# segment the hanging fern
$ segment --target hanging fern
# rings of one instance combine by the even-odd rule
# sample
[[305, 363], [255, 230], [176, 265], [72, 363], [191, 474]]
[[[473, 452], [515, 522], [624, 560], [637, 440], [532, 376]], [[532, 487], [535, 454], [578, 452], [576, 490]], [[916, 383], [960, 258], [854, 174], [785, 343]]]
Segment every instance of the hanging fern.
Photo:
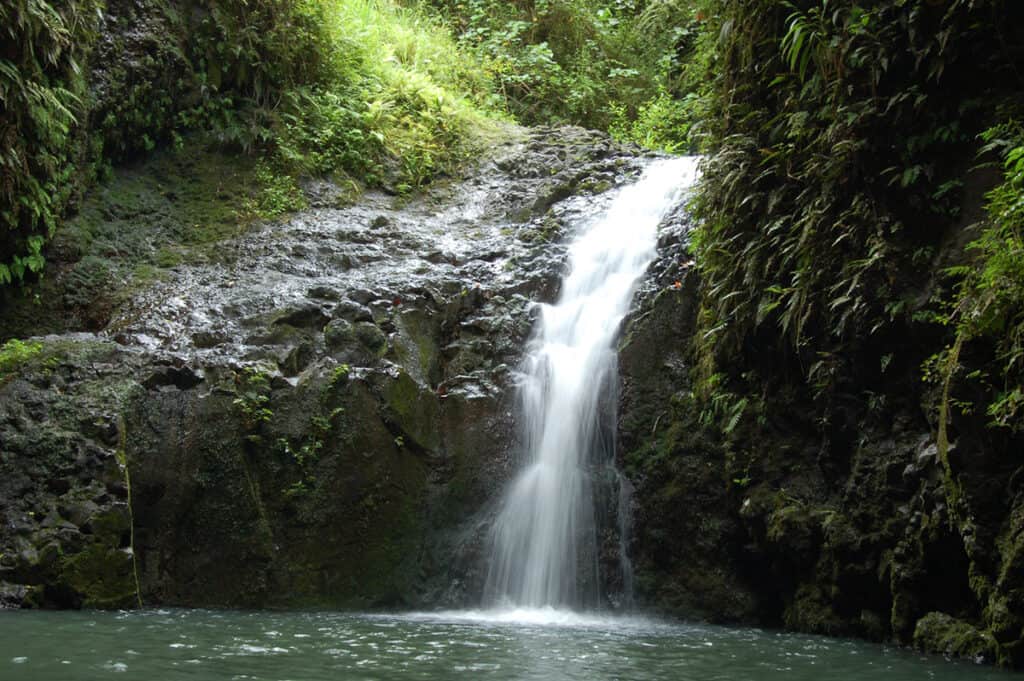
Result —
[[0, 36], [15, 49], [5, 50], [0, 67], [0, 148], [0, 227], [5, 233], [0, 244], [0, 285], [24, 281], [29, 274], [41, 272], [44, 265], [43, 248], [70, 193], [68, 180], [73, 171], [70, 140], [80, 120], [85, 83], [82, 72], [99, 16], [100, 0], [76, 0], [53, 4], [42, 0], [15, 0], [0, 5]]

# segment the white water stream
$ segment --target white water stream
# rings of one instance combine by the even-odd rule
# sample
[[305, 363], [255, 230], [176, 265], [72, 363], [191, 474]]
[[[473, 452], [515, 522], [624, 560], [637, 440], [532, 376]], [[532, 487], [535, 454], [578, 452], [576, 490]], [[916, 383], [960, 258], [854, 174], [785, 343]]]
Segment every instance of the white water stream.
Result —
[[655, 256], [658, 225], [696, 178], [696, 158], [679, 158], [654, 161], [636, 183], [619, 190], [608, 210], [583, 228], [569, 249], [569, 269], [555, 305], [541, 305], [541, 318], [524, 363], [520, 391], [526, 465], [508, 489], [494, 526], [492, 551], [486, 593], [493, 605], [515, 608], [576, 608], [598, 605], [597, 547], [592, 473], [596, 466], [609, 465], [614, 454], [614, 400], [608, 400], [608, 389], [616, 383], [616, 356], [613, 344], [623, 318], [628, 310], [637, 282]]

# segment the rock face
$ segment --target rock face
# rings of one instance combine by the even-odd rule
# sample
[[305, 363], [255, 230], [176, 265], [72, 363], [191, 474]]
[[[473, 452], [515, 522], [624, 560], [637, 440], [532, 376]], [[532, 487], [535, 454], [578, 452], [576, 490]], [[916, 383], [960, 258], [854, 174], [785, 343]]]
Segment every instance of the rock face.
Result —
[[[532, 323], [531, 302], [554, 297], [562, 267], [566, 226], [604, 203], [604, 191], [635, 176], [644, 160], [603, 137], [574, 128], [515, 131], [467, 176], [413, 200], [372, 193], [348, 208], [323, 205], [225, 241], [197, 262], [175, 262], [148, 287], [103, 298], [116, 301], [99, 333], [43, 337], [38, 352], [0, 377], [0, 600], [5, 606], [126, 607], [139, 602], [211, 606], [414, 607], [476, 603], [483, 583], [481, 554], [495, 497], [512, 471], [516, 449], [512, 378]], [[43, 331], [64, 325], [18, 311], [16, 318]], [[309, 186], [311, 203], [332, 192], [320, 181]], [[156, 219], [163, 226], [177, 220], [172, 203]], [[143, 206], [149, 200], [144, 183], [133, 180]], [[145, 230], [147, 216], [121, 206]]]
[[832, 395], [827, 410], [781, 378], [762, 398], [707, 405], [696, 399], [693, 333], [701, 292], [699, 279], [689, 267], [684, 229], [664, 232], [657, 261], [625, 327], [620, 352], [622, 381], [619, 431], [621, 465], [635, 487], [632, 549], [639, 602], [644, 606], [688, 617], [779, 626], [798, 631], [892, 641], [946, 655], [1019, 666], [1024, 660], [1024, 572], [1021, 561], [1024, 544], [1024, 471], [1011, 443], [993, 441], [991, 433], [962, 419], [955, 424], [960, 435], [942, 461], [925, 396], [916, 395], [917, 366], [883, 380], [867, 373], [861, 386], [847, 386], [848, 393]]
[[40, 356], [17, 377], [3, 376], [0, 396], [0, 546], [0, 606], [121, 607], [135, 602], [136, 588], [132, 572], [131, 518], [121, 445], [117, 398], [131, 388], [123, 379], [125, 370], [115, 366], [116, 347], [87, 338], [67, 338], [46, 343], [49, 351]]
[[755, 618], [755, 596], [739, 568], [741, 520], [731, 509], [722, 462], [710, 443], [702, 442], [691, 406], [691, 366], [689, 350], [697, 305], [696, 280], [684, 267], [688, 262], [679, 240], [667, 239], [647, 288], [638, 295], [636, 311], [627, 322], [620, 348], [621, 392], [619, 430], [621, 466], [634, 485], [633, 542], [631, 549], [636, 571], [636, 595], [640, 605], [687, 617], [723, 621], [749, 621]]

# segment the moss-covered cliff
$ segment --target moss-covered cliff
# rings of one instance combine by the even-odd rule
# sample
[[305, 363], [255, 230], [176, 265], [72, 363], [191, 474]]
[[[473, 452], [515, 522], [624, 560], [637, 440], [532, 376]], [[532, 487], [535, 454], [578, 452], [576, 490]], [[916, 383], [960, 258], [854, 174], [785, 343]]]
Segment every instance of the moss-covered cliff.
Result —
[[[744, 0], [704, 3], [708, 159], [695, 202], [699, 224], [688, 248], [665, 252], [664, 293], [643, 304], [627, 334], [623, 430], [624, 461], [638, 485], [638, 561], [648, 603], [725, 619], [755, 619], [802, 631], [851, 634], [1020, 665], [1024, 619], [1020, 562], [1022, 527], [1021, 328], [1024, 312], [1020, 213], [1013, 208], [1024, 194], [1020, 173], [1021, 7], [1013, 2], [784, 2]], [[651, 356], [673, 376], [648, 376]], [[679, 310], [674, 325], [659, 321], [673, 305]]]
[[109, 178], [113, 165], [144, 157], [160, 147], [217, 149], [261, 159], [250, 181], [252, 215], [273, 216], [306, 205], [295, 180], [302, 175], [344, 175], [351, 189], [382, 184], [402, 193], [420, 187], [468, 156], [480, 132], [493, 131], [495, 119], [502, 119], [490, 77], [473, 56], [460, 50], [447, 32], [412, 7], [355, 0], [141, 0], [79, 0], [57, 3], [32, 1], [5, 2], [0, 8], [4, 39], [0, 54], [0, 141], [0, 225], [7, 235], [0, 245], [0, 305], [42, 278], [66, 217], [74, 214], [84, 192]]

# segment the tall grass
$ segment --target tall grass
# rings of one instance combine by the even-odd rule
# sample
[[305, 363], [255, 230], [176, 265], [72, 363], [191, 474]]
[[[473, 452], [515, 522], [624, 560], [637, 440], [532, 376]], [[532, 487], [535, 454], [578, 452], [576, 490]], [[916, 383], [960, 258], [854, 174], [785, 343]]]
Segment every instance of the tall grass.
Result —
[[387, 0], [321, 0], [328, 48], [337, 53], [326, 58], [337, 70], [329, 84], [304, 93], [278, 140], [278, 165], [292, 174], [297, 170], [326, 174], [340, 171], [365, 184], [388, 182], [401, 192], [422, 186], [466, 157], [478, 133], [494, 129], [496, 122], [502, 119], [501, 104], [487, 70], [477, 56], [459, 48], [446, 28], [417, 8], [403, 7]]
[[442, 95], [469, 103], [475, 108], [495, 111], [501, 108], [501, 100], [494, 94], [494, 85], [479, 57], [459, 48], [447, 27], [418, 7], [400, 6], [389, 0], [328, 0], [332, 34], [363, 49], [365, 74], [378, 77], [384, 86], [401, 87], [411, 85], [427, 91], [432, 98]]

